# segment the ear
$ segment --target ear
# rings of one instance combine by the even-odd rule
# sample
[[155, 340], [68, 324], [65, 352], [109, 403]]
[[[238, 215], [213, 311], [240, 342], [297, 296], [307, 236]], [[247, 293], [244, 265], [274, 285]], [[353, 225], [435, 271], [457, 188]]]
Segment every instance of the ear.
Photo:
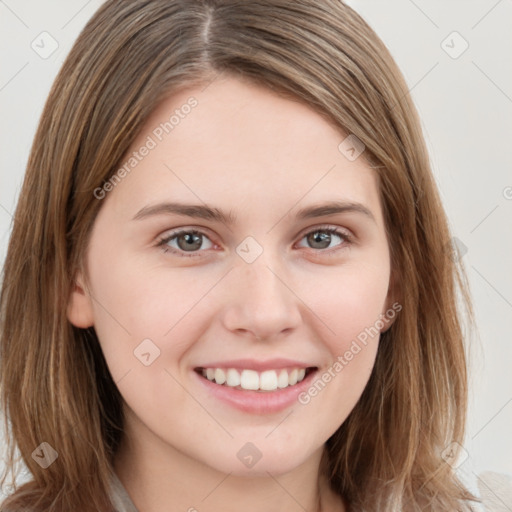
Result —
[[84, 283], [85, 283], [81, 273], [79, 272], [74, 281], [73, 287], [70, 293], [67, 311], [67, 319], [76, 327], [83, 328], [87, 328], [92, 326], [94, 322], [92, 303], [90, 296]]
[[381, 316], [384, 326], [381, 330], [381, 334], [387, 331], [395, 321], [402, 308], [401, 299], [401, 289], [397, 273], [393, 268], [390, 275], [390, 281], [388, 289], [388, 293], [386, 299], [384, 309]]

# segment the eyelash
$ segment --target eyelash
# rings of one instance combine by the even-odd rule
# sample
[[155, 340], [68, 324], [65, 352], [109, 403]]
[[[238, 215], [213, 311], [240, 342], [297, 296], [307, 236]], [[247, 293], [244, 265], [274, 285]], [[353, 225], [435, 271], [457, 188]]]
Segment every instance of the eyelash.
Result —
[[[311, 234], [319, 232], [327, 233], [331, 235], [337, 235], [342, 239], [342, 243], [337, 246], [333, 249], [319, 249], [309, 248], [316, 252], [325, 253], [326, 256], [333, 256], [342, 250], [348, 249], [352, 242], [352, 236], [344, 230], [330, 226], [320, 226], [303, 234], [300, 239], [301, 240]], [[164, 253], [171, 253], [183, 257], [200, 257], [200, 253], [205, 251], [203, 250], [193, 251], [189, 253], [169, 247], [167, 244], [172, 240], [184, 234], [189, 234], [203, 236], [209, 239], [209, 237], [204, 233], [198, 230], [192, 229], [187, 230], [183, 229], [169, 234], [162, 238], [157, 243], [157, 247], [162, 248]]]

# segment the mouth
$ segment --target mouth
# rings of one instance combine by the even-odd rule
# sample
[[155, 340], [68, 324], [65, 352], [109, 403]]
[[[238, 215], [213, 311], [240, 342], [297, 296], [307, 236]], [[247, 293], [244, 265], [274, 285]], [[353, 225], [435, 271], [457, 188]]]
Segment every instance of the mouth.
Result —
[[193, 370], [203, 378], [216, 385], [243, 391], [253, 391], [264, 393], [270, 393], [294, 387], [298, 385], [312, 373], [316, 371], [317, 367], [286, 367], [278, 369], [270, 369], [262, 371], [258, 371], [251, 369], [225, 368], [217, 367], [198, 367]]

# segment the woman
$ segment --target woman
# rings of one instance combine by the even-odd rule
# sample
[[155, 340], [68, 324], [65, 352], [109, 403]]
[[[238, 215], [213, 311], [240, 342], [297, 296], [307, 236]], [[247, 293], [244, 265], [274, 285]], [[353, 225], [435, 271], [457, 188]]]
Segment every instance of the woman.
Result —
[[462, 272], [451, 257], [449, 229], [431, 173], [418, 119], [403, 78], [381, 40], [355, 12], [339, 1], [158, 1], [107, 1], [83, 30], [53, 86], [37, 132], [16, 214], [7, 258], [1, 299], [2, 401], [11, 426], [10, 467], [17, 447], [34, 478], [6, 499], [0, 510], [159, 510], [172, 504], [172, 510], [380, 510], [470, 510], [471, 495], [461, 485], [449, 464], [463, 438], [466, 403], [466, 370], [460, 319], [455, 296], [457, 283], [467, 300]]

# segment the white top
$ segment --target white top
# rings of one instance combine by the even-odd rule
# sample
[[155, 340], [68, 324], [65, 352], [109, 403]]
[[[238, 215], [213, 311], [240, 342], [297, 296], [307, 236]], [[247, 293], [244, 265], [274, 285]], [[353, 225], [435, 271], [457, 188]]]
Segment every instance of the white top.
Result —
[[126, 490], [121, 482], [115, 473], [113, 473], [111, 483], [111, 498], [115, 508], [113, 512], [139, 512], [133, 503]]

